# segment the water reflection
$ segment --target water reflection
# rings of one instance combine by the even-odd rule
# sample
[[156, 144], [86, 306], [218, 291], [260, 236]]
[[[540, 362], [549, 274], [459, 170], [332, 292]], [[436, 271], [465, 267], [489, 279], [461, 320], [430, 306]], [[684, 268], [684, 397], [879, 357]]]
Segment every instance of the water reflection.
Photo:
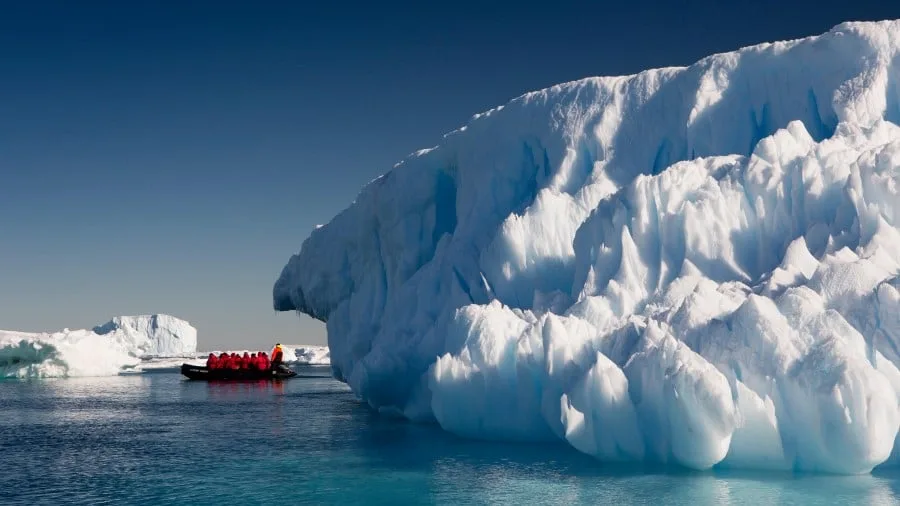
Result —
[[[393, 420], [373, 414], [358, 403], [334, 406], [332, 424], [320, 426], [329, 432], [329, 443], [351, 454], [335, 462], [321, 462], [331, 467], [325, 474], [336, 482], [349, 483], [357, 480], [360, 487], [382, 480], [397, 485], [390, 493], [399, 501], [412, 500], [426, 486], [435, 502], [475, 501], [479, 503], [568, 504], [594, 503], [622, 505], [651, 503], [704, 505], [749, 504], [897, 504], [900, 472], [877, 472], [873, 475], [848, 476], [798, 475], [787, 473], [760, 473], [723, 470], [701, 472], [647, 465], [604, 465], [563, 445], [504, 444], [460, 439], [431, 426]], [[338, 500], [337, 496], [322, 493], [315, 496], [325, 502]]]
[[248, 395], [253, 396], [264, 392], [279, 395], [284, 394], [284, 381], [279, 381], [257, 380], [255, 381], [243, 381], [239, 382], [217, 381], [203, 382], [207, 389], [210, 399], [223, 401], [228, 400], [235, 400], [239, 401], [247, 399]]
[[561, 444], [530, 445], [494, 443], [457, 438], [433, 425], [416, 424], [376, 415], [353, 397], [345, 386], [322, 376], [283, 382], [205, 383], [182, 380], [178, 375], [159, 375], [0, 384], [0, 504], [23, 502], [165, 504], [217, 496], [228, 489], [228, 503], [255, 504], [282, 502], [293, 504], [419, 504], [426, 503], [477, 504], [718, 504], [897, 504], [900, 471], [886, 470], [863, 476], [827, 476], [727, 471], [698, 472], [650, 466], [604, 465]]

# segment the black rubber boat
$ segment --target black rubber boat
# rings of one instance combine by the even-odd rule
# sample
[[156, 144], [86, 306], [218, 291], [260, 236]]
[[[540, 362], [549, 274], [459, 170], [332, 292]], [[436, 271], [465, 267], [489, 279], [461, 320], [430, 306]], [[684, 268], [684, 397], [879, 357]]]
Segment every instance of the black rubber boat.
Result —
[[296, 376], [297, 373], [285, 367], [278, 370], [267, 370], [263, 371], [255, 370], [243, 370], [215, 369], [211, 370], [206, 367], [184, 363], [181, 368], [181, 374], [192, 380], [219, 381], [248, 381], [271, 380], [281, 380], [290, 378]]

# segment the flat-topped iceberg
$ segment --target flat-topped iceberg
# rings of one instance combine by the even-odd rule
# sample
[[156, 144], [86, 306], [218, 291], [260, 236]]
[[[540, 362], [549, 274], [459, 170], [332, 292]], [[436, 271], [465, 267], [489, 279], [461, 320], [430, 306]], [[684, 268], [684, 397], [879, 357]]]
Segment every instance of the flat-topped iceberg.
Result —
[[706, 58], [689, 67], [651, 70], [632, 76], [591, 78], [530, 93], [475, 118], [431, 149], [417, 152], [365, 187], [353, 204], [325, 226], [317, 228], [285, 266], [272, 291], [276, 310], [298, 310], [326, 322], [333, 373], [374, 408], [440, 424], [446, 430], [469, 437], [530, 441], [563, 441], [604, 461], [658, 461], [699, 469], [720, 466], [862, 473], [899, 457], [894, 448], [900, 420], [900, 117], [900, 21], [841, 24], [822, 36], [755, 46]]
[[168, 315], [119, 316], [105, 324], [96, 327], [92, 330], [65, 330], [52, 333], [31, 333], [0, 330], [0, 377], [32, 378], [37, 377], [97, 376], [117, 375], [124, 370], [136, 367], [146, 358], [191, 356], [197, 352], [197, 330], [187, 322]]

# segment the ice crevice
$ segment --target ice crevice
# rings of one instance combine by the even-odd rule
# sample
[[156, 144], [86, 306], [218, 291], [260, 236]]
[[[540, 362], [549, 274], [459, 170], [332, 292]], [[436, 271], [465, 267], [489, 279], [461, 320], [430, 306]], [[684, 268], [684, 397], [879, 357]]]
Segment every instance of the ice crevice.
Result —
[[439, 424], [446, 430], [466, 437], [522, 441], [560, 441], [604, 461], [656, 461], [700, 469], [715, 467], [782, 469], [854, 474], [899, 462], [895, 445], [900, 419], [900, 157], [899, 21], [842, 24], [819, 36], [760, 45], [706, 57], [690, 67], [654, 69], [630, 76], [589, 78], [530, 93], [472, 119], [432, 149], [415, 153], [363, 189], [357, 199], [327, 225], [313, 231], [282, 271], [272, 290], [276, 310], [297, 310], [326, 321], [333, 371], [373, 408]]

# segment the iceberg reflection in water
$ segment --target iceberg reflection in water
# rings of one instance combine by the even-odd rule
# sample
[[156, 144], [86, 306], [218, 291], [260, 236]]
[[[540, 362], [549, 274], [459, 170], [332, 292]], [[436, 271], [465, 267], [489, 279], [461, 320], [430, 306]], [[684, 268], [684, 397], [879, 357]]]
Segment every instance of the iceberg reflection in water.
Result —
[[788, 473], [754, 473], [717, 470], [701, 472], [672, 468], [604, 464], [563, 444], [525, 444], [497, 443], [458, 438], [431, 424], [418, 424], [376, 414], [357, 401], [346, 386], [330, 378], [328, 368], [310, 367], [299, 370], [306, 377], [278, 383], [203, 383], [184, 381], [176, 374], [0, 382], [0, 449], [4, 456], [0, 469], [0, 489], [4, 504], [113, 503], [122, 504], [156, 504], [217, 497], [230, 503], [351, 504], [491, 503], [548, 504], [645, 504], [651, 501], [667, 504], [894, 504], [900, 496], [900, 471], [875, 471], [872, 475], [850, 476], [796, 475]]

